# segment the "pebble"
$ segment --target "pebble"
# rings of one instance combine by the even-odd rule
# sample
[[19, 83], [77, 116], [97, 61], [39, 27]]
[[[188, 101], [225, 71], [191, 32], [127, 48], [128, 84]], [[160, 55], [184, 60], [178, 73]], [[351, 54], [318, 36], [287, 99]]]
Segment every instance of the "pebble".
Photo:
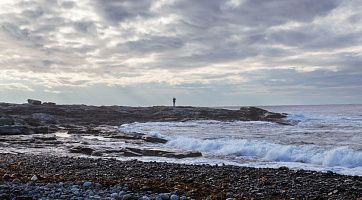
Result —
[[[147, 191], [140, 190], [140, 191], [130, 193], [122, 191], [118, 193], [113, 191], [118, 187], [98, 188], [94, 187], [90, 187], [89, 188], [89, 184], [85, 184], [87, 187], [80, 187], [79, 185], [67, 183], [60, 183], [52, 184], [40, 183], [32, 182], [32, 185], [28, 184], [8, 182], [2, 182], [0, 185], [0, 199], [18, 199], [15, 197], [27, 197], [26, 199], [72, 199], [76, 200], [95, 199], [129, 200], [133, 199], [146, 200], [156, 199], [159, 200], [164, 200], [162, 197], [172, 200], [179, 200], [179, 197], [176, 195], [171, 195], [171, 197], [167, 194], [160, 195], [151, 193]], [[90, 183], [87, 181], [82, 184]], [[90, 185], [95, 185], [95, 183], [91, 183]], [[187, 197], [183, 198], [187, 200]]]
[[112, 193], [111, 196], [111, 198], [117, 198], [119, 196], [118, 193]]
[[143, 200], [150, 200], [150, 198], [146, 196], [144, 196], [140, 199]]
[[89, 181], [87, 181], [83, 183], [83, 187], [84, 187], [88, 188], [93, 186], [93, 183]]
[[133, 194], [127, 194], [123, 196], [122, 200], [128, 200], [133, 198]]
[[31, 179], [31, 181], [37, 181], [38, 179], [39, 178], [35, 175], [33, 175]]
[[160, 199], [165, 200], [169, 200], [170, 198], [169, 194], [161, 194], [159, 195]]

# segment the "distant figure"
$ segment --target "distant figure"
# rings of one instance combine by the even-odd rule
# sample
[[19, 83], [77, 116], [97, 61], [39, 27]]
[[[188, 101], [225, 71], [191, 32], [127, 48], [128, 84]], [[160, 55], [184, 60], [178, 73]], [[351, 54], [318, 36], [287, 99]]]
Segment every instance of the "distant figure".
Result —
[[176, 98], [173, 98], [173, 107], [175, 107], [176, 103]]

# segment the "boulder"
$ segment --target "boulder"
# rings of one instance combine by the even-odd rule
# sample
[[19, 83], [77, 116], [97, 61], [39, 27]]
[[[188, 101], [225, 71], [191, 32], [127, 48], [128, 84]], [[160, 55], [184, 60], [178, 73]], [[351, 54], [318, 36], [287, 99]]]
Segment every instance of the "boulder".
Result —
[[38, 100], [28, 99], [27, 102], [28, 100], [28, 104], [33, 105], [41, 105], [42, 103], [42, 102]]

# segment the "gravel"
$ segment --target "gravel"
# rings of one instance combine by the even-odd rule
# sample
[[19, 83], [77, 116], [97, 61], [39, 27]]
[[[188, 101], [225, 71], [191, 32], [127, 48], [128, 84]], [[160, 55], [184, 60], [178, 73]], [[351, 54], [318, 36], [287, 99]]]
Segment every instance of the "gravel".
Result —
[[[362, 197], [362, 177], [338, 175], [330, 172], [326, 173], [300, 170], [296, 171], [284, 167], [277, 169], [261, 169], [233, 166], [188, 165], [169, 163], [130, 161], [118, 161], [114, 159], [102, 159], [59, 157], [55, 156], [22, 154], [17, 155], [11, 154], [0, 154], [0, 199], [13, 199], [13, 197], [35, 198], [62, 199], [98, 199], [155, 199], [159, 200], [166, 199], [179, 200], [192, 199], [312, 199], [357, 199]], [[35, 174], [39, 180], [30, 181]]]

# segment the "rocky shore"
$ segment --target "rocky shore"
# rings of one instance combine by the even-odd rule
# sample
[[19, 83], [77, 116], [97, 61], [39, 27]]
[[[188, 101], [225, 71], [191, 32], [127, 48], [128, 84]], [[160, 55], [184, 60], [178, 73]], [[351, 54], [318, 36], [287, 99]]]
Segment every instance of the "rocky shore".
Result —
[[285, 124], [291, 124], [285, 118], [287, 114], [275, 113], [255, 107], [242, 107], [238, 110], [219, 109], [215, 108], [201, 107], [187, 107], [181, 106], [173, 107], [165, 106], [143, 107], [108, 106], [67, 105], [43, 104], [18, 104], [0, 103], [0, 125], [28, 125], [28, 127], [39, 127], [42, 125], [60, 124], [65, 125], [94, 126], [105, 125], [118, 126], [125, 123], [140, 122], [155, 122], [176, 121], [199, 120], [240, 121], [267, 121]]
[[[169, 148], [167, 139], [135, 132], [123, 132], [118, 128], [122, 124], [137, 122], [161, 122], [197, 120], [240, 121], [266, 121], [281, 126], [294, 124], [286, 119], [287, 114], [273, 113], [256, 107], [243, 107], [237, 110], [191, 107], [143, 107], [60, 105], [32, 100], [27, 104], [16, 104], [0, 103], [0, 199], [138, 199], [144, 200], [153, 199], [161, 200], [202, 199], [356, 199], [362, 199], [362, 177], [356, 177], [309, 171], [294, 171], [284, 167], [277, 169], [259, 169], [233, 166], [189, 165], [161, 162], [143, 162], [136, 160], [145, 157], [179, 160], [185, 158], [204, 157], [201, 152], [185, 151]], [[124, 158], [129, 161], [121, 161], [113, 158]]]
[[[285, 119], [286, 114], [275, 113], [254, 107], [243, 107], [238, 110], [232, 110], [201, 107], [169, 107], [165, 106], [145, 107], [103, 106], [69, 105], [57, 105], [49, 102], [45, 103], [35, 100], [29, 100], [29, 104], [18, 104], [0, 103], [0, 152], [15, 153], [24, 152], [50, 152], [54, 155], [59, 155], [76, 154], [101, 157], [139, 157], [143, 156], [160, 157], [180, 159], [185, 158], [200, 157], [203, 155], [199, 152], [187, 151], [182, 151], [171, 149], [163, 149], [155, 148], [153, 144], [157, 143], [164, 144], [168, 141], [164, 139], [139, 133], [128, 133], [122, 132], [118, 129], [120, 125], [127, 123], [138, 122], [159, 122], [201, 120], [238, 121], [266, 121], [276, 123], [283, 125], [290, 125], [290, 122]], [[109, 145], [109, 142], [116, 145]]]
[[211, 199], [336, 199], [362, 199], [362, 177], [356, 177], [309, 171], [294, 171], [284, 167], [277, 169], [260, 169], [232, 166], [190, 165], [173, 164], [169, 163], [141, 162], [136, 160], [128, 161], [119, 161], [112, 159], [75, 158], [39, 155], [17, 154], [0, 154], [0, 199], [7, 199], [111, 199]]

